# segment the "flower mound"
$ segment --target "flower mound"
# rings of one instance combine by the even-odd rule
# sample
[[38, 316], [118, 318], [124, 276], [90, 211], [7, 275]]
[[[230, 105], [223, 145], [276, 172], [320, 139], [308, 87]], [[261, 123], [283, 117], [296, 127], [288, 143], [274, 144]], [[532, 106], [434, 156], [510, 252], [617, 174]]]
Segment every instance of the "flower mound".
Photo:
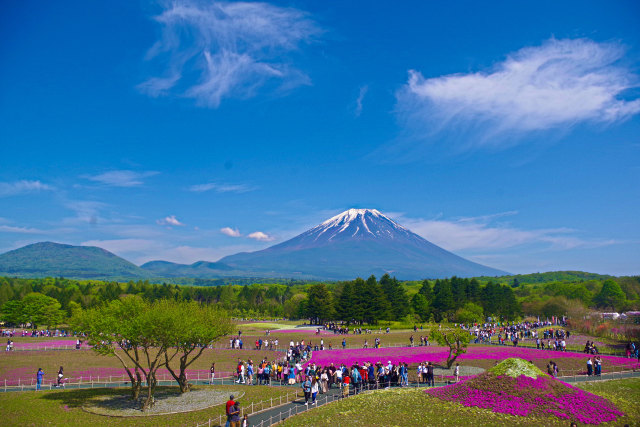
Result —
[[563, 419], [589, 424], [598, 424], [615, 420], [624, 414], [607, 400], [557, 380], [543, 373], [531, 364], [520, 359], [508, 359], [482, 374], [453, 385], [427, 390], [426, 393], [444, 400], [458, 402], [465, 406], [473, 406], [488, 409], [498, 413], [504, 413], [517, 416], [538, 415], [542, 416], [553, 415]]

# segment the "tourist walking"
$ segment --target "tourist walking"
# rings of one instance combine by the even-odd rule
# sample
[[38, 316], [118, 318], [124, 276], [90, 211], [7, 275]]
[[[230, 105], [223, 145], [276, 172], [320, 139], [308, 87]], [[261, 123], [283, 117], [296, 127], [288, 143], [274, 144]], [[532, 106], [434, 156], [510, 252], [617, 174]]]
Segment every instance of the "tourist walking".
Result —
[[591, 358], [590, 356], [587, 360], [587, 374], [588, 376], [592, 376], [593, 374], [593, 363]]
[[305, 406], [308, 406], [311, 395], [312, 384], [311, 381], [310, 376], [307, 376], [305, 380], [303, 381], [301, 386], [303, 390], [305, 401]]
[[41, 385], [43, 380], [44, 372], [42, 369], [43, 368], [39, 368], [36, 375], [37, 379], [36, 390], [41, 390]]
[[215, 376], [215, 362], [212, 362], [210, 369], [210, 380], [209, 384], [213, 384], [213, 383]]
[[319, 389], [319, 385], [317, 380], [315, 376], [312, 381], [311, 388], [312, 401], [312, 405], [316, 405], [317, 403], [317, 401], [316, 400]]

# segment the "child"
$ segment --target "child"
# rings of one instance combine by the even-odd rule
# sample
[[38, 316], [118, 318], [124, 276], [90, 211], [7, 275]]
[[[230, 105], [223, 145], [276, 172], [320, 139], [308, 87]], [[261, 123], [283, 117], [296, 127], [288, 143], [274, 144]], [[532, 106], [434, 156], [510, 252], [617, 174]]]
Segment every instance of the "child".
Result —
[[249, 427], [248, 420], [248, 416], [249, 415], [245, 414], [242, 420], [242, 422], [241, 427]]

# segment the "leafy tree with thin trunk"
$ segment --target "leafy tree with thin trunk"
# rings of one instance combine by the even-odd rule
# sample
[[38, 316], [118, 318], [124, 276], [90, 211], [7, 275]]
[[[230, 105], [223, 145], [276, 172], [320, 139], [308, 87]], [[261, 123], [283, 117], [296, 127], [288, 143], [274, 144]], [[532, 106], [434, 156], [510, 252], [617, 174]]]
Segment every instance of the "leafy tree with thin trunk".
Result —
[[441, 329], [435, 326], [430, 332], [430, 339], [436, 342], [440, 345], [449, 347], [449, 354], [447, 360], [447, 369], [451, 368], [451, 367], [459, 355], [466, 353], [466, 351], [470, 341], [470, 336], [469, 332], [461, 329], [447, 328]]
[[157, 382], [156, 377], [157, 370], [165, 364], [164, 357], [167, 348], [172, 342], [172, 337], [165, 333], [173, 327], [174, 320], [170, 317], [172, 313], [166, 311], [160, 303], [150, 304], [137, 297], [129, 296], [119, 300], [114, 300], [110, 304], [81, 312], [72, 320], [72, 324], [75, 329], [86, 333], [93, 348], [98, 353], [117, 357], [125, 369], [131, 381], [132, 387], [132, 398], [137, 400], [141, 390], [143, 375], [147, 385], [147, 395], [141, 407], [143, 411], [151, 407], [154, 401], [153, 396]]
[[[179, 385], [181, 394], [187, 392], [191, 389], [187, 379], [186, 371], [189, 366], [200, 357], [208, 346], [223, 337], [233, 332], [233, 325], [227, 313], [212, 306], [206, 306], [193, 302], [176, 302], [169, 300], [165, 300], [158, 303], [157, 308], [166, 312], [174, 320], [164, 332], [168, 337], [168, 349], [164, 354], [166, 368]], [[172, 368], [171, 363], [177, 356], [179, 364], [177, 370]]]

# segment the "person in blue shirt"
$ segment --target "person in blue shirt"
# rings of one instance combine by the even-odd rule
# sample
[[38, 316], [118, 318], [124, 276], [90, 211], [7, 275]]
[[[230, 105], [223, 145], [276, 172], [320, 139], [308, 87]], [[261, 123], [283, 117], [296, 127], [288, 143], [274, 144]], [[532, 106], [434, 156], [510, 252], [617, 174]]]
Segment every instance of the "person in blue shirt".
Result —
[[37, 390], [41, 390], [41, 385], [43, 380], [44, 372], [42, 369], [43, 368], [39, 368], [36, 375], [37, 377], [36, 391]]

